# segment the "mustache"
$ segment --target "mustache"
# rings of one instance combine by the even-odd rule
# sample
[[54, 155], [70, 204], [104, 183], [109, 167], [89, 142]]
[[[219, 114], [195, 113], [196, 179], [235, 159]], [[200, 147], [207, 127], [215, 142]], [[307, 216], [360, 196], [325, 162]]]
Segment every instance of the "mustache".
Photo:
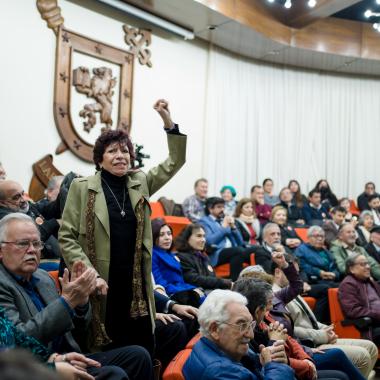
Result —
[[35, 260], [33, 261], [37, 262], [37, 258], [36, 255], [27, 254], [24, 258], [23, 261], [25, 262], [31, 260]]

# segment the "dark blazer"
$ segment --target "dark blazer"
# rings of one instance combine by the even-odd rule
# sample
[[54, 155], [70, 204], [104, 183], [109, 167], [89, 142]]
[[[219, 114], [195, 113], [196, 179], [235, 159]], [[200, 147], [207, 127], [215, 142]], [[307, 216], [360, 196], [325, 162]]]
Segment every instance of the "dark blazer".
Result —
[[335, 240], [337, 238], [339, 230], [335, 225], [335, 223], [331, 220], [327, 220], [322, 226], [323, 229], [325, 233], [325, 241], [328, 246], [330, 246], [331, 242]]
[[305, 222], [309, 225], [318, 224], [318, 225], [322, 225], [324, 219], [328, 219], [329, 215], [327, 210], [323, 205], [318, 209], [311, 207], [308, 203], [306, 204], [305, 204], [302, 211], [303, 213]]
[[302, 212], [302, 208], [298, 207], [297, 206], [296, 204], [292, 203], [289, 205], [286, 203], [281, 201], [280, 205], [284, 207], [287, 211], [287, 220], [290, 225], [297, 225], [296, 221], [300, 219], [304, 219], [303, 213]]
[[51, 343], [56, 337], [63, 336], [70, 351], [75, 351], [80, 352], [80, 348], [72, 336], [70, 332], [74, 327], [84, 330], [89, 323], [91, 312], [89, 307], [83, 316], [76, 315], [72, 318], [68, 310], [64, 305], [56, 289], [54, 281], [46, 271], [39, 269], [32, 275], [37, 279], [36, 288], [41, 298], [46, 306], [43, 310], [39, 311], [26, 291], [6, 269], [0, 263], [0, 304], [5, 310], [6, 315], [18, 329], [35, 338], [42, 343], [51, 347]]
[[180, 252], [176, 255], [179, 257], [184, 279], [186, 282], [202, 288], [206, 290], [209, 289], [231, 289], [231, 281], [229, 280], [216, 277], [215, 273], [207, 256], [199, 252]]
[[372, 242], [365, 246], [365, 248], [368, 254], [374, 258], [379, 264], [380, 262], [380, 252], [378, 251], [377, 250], [373, 243]]

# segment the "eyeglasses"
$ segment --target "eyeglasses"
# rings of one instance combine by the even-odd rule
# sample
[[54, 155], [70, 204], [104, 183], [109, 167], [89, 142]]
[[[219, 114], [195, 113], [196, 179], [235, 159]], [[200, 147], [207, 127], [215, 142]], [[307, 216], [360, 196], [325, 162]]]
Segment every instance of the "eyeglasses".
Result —
[[354, 265], [358, 265], [362, 267], [370, 266], [369, 262], [365, 261], [367, 262], [360, 262], [354, 263]]
[[247, 332], [252, 331], [255, 329], [256, 325], [256, 321], [254, 320], [250, 322], [244, 322], [236, 324], [224, 322], [219, 323], [221, 324], [225, 324], [233, 327], [238, 328], [240, 333], [243, 334]]
[[323, 234], [314, 234], [309, 237], [311, 237], [317, 239], [324, 239], [325, 237], [325, 235]]
[[37, 240], [32, 241], [28, 240], [19, 240], [17, 241], [12, 242], [10, 241], [4, 241], [0, 243], [3, 244], [12, 244], [16, 246], [19, 250], [26, 251], [30, 246], [31, 243], [33, 247], [33, 248], [37, 250], [39, 250], [43, 249], [44, 245], [43, 241]]

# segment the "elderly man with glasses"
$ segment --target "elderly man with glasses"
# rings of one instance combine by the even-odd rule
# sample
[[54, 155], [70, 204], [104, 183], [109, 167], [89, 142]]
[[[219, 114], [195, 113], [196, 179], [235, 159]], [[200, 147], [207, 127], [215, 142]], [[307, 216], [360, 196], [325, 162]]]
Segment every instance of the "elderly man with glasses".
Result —
[[[152, 364], [149, 354], [144, 348], [137, 346], [131, 346], [85, 356], [81, 355], [80, 360], [70, 354], [64, 354], [68, 351], [80, 352], [79, 345], [74, 339], [70, 331], [75, 328], [76, 336], [80, 335], [88, 325], [91, 312], [88, 301], [90, 294], [96, 289], [96, 270], [86, 267], [81, 261], [73, 264], [70, 280], [67, 268], [61, 280], [61, 294], [59, 295], [52, 279], [47, 272], [38, 268], [43, 243], [36, 225], [30, 217], [21, 213], [13, 213], [4, 217], [0, 222], [0, 306], [4, 308], [7, 318], [15, 325], [17, 329], [35, 338], [55, 352], [59, 353], [55, 360], [69, 362], [74, 365], [86, 369], [91, 375], [110, 380], [153, 379]], [[94, 366], [94, 360], [99, 362], [103, 366], [99, 368]]]
[[276, 379], [287, 380], [294, 379], [294, 372], [288, 365], [272, 361], [272, 349], [261, 347], [261, 352], [259, 356], [249, 349], [250, 340], [255, 336], [253, 332], [256, 323], [246, 306], [248, 300], [240, 294], [227, 290], [213, 290], [208, 296], [199, 309], [198, 318], [202, 339], [195, 345], [191, 355], [185, 364], [183, 372], [186, 380], [212, 380], [216, 379], [223, 380], [241, 379], [239, 380]]

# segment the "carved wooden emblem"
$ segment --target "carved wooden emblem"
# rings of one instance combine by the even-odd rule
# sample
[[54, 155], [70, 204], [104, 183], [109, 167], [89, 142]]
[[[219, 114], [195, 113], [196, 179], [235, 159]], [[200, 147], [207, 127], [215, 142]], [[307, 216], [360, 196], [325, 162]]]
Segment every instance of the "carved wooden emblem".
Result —
[[[92, 162], [93, 143], [101, 131], [106, 128], [122, 128], [129, 132], [131, 120], [131, 115], [133, 64], [133, 54], [70, 31], [61, 26], [58, 31], [57, 40], [55, 81], [54, 102], [54, 115], [57, 128], [63, 141], [56, 149], [56, 154], [61, 153], [68, 148], [76, 155], [84, 160]], [[95, 63], [90, 66], [75, 63], [74, 54], [78, 54], [82, 57], [94, 59]], [[117, 103], [117, 110], [116, 117], [111, 117]], [[74, 98], [80, 101], [80, 106], [73, 101]]]
[[148, 30], [132, 28], [127, 25], [123, 25], [123, 29], [125, 33], [124, 39], [127, 45], [130, 46], [130, 52], [135, 55], [138, 59], [141, 65], [146, 65], [151, 68], [152, 64], [150, 60], [151, 56], [150, 50], [144, 47], [150, 46], [151, 42], [151, 34]]

